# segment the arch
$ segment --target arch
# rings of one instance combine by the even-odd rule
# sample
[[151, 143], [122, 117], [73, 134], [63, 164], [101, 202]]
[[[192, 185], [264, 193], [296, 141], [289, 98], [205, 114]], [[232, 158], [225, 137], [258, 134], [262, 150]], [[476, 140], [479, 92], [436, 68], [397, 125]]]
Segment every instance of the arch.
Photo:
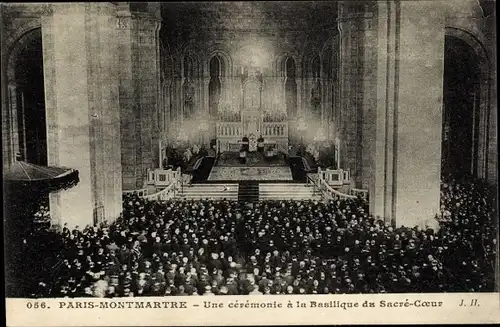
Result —
[[313, 76], [313, 77], [317, 78], [321, 76], [321, 59], [319, 54], [318, 54], [312, 58], [311, 63], [311, 72]]
[[228, 77], [233, 75], [233, 64], [232, 59], [226, 50], [222, 47], [217, 46], [213, 48], [214, 49], [208, 51], [207, 56], [206, 67], [210, 68], [209, 67], [209, 64], [212, 57], [217, 56], [221, 59], [222, 59], [223, 67], [223, 71], [221, 71], [221, 76]]
[[321, 60], [321, 48], [318, 47], [316, 43], [309, 41], [304, 46], [304, 51], [302, 55], [302, 71], [303, 77], [312, 77], [311, 70], [311, 64], [314, 59], [318, 56], [319, 56]]
[[224, 70], [224, 65], [223, 60], [220, 56], [216, 55], [215, 55], [210, 58], [209, 65], [209, 75], [212, 79], [213, 78], [215, 77], [220, 78], [223, 70]]
[[304, 54], [303, 58], [302, 67], [303, 77], [307, 78], [311, 78], [315, 77], [314, 74], [315, 70], [313, 73], [314, 68], [321, 70], [321, 52], [317, 49], [315, 48], [314, 50], [312, 49], [308, 51]]
[[284, 70], [283, 67], [287, 58], [291, 58], [295, 61], [296, 69], [296, 75], [300, 75], [300, 65], [299, 54], [295, 51], [285, 51], [287, 52], [282, 52], [276, 55], [275, 55], [273, 63], [273, 67], [272, 67], [276, 75], [277, 76], [281, 76], [281, 72]]
[[221, 77], [221, 73], [223, 69], [222, 62], [223, 59], [217, 55], [215, 55], [210, 58], [208, 65], [209, 82], [208, 84], [209, 106], [209, 111], [210, 115], [214, 117], [218, 115], [219, 110], [220, 100], [222, 89]]
[[47, 164], [47, 155], [45, 107], [45, 98], [43, 80], [43, 63], [42, 30], [37, 21], [31, 21], [14, 35], [10, 37], [6, 49], [7, 55], [1, 59], [3, 64], [2, 75], [5, 79], [2, 85], [2, 123], [9, 133], [3, 137], [3, 145], [4, 165], [12, 163], [15, 159], [16, 153], [23, 155], [23, 160], [38, 164]]
[[188, 44], [184, 46], [180, 52], [180, 56], [182, 59], [181, 68], [182, 72], [182, 76], [186, 76], [184, 74], [184, 58], [188, 56], [191, 60], [193, 65], [193, 76], [191, 77], [197, 78], [203, 76], [203, 62], [199, 54], [200, 50], [195, 44], [189, 43]]
[[287, 57], [285, 60], [285, 76], [288, 78], [296, 78], [296, 65], [295, 60], [291, 57]]
[[489, 73], [493, 66], [492, 60], [488, 54], [488, 51], [484, 45], [484, 43], [480, 39], [475, 33], [462, 28], [451, 26], [445, 26], [445, 35], [455, 37], [462, 40], [472, 47], [478, 56], [487, 64], [486, 71]]
[[289, 56], [285, 53], [286, 54], [280, 54], [280, 55], [275, 57], [274, 61], [274, 65], [273, 70], [275, 74], [275, 76], [282, 77], [283, 77], [284, 68], [284, 64], [286, 60], [288, 57]]
[[276, 76], [280, 76], [285, 77], [285, 74], [281, 74], [285, 72], [286, 59], [287, 61], [290, 57], [295, 63], [296, 76], [298, 75], [299, 71], [299, 65], [298, 65], [300, 61], [298, 60], [299, 56], [295, 53], [291, 52], [283, 52], [275, 56], [274, 61], [273, 67], [274, 71], [276, 74]]
[[183, 65], [182, 63], [183, 72], [183, 76], [185, 79], [190, 78], [194, 78], [195, 74], [195, 67], [194, 60], [189, 55], [185, 55], [183, 59]]
[[491, 91], [494, 65], [486, 47], [484, 45], [485, 43], [481, 41], [481, 37], [477, 34], [466, 29], [454, 26], [445, 26], [445, 36], [454, 38], [460, 40], [469, 46], [478, 58], [477, 67], [479, 71], [478, 111], [477, 116], [478, 121], [477, 134], [477, 144], [473, 145], [473, 151], [478, 153], [472, 156], [473, 164], [473, 168], [471, 172], [480, 178], [488, 179], [488, 162], [489, 136], [490, 124], [497, 124], [490, 121], [490, 111]]
[[321, 64], [321, 69], [323, 73], [323, 77], [328, 79], [335, 80], [338, 69], [337, 64], [338, 66], [338, 61], [336, 57], [337, 52], [335, 50], [337, 35], [336, 35], [329, 38], [324, 44], [320, 52]]
[[2, 76], [4, 80], [1, 87], [2, 99], [2, 125], [9, 133], [2, 136], [3, 160], [4, 167], [8, 166], [16, 160], [16, 153], [20, 151], [19, 135], [19, 130], [17, 106], [17, 96], [15, 87], [16, 81], [16, 61], [24, 49], [24, 45], [29, 43], [31, 39], [37, 36], [41, 36], [41, 24], [38, 19], [29, 21], [18, 29], [14, 29], [14, 33], [10, 34], [5, 43], [4, 55], [2, 57]]
[[14, 35], [8, 38], [6, 42], [6, 63], [4, 67], [6, 68], [6, 75], [9, 82], [11, 82], [15, 79], [14, 72], [14, 68], [15, 64], [12, 58], [17, 58], [19, 54], [23, 49], [22, 45], [39, 36], [41, 37], [41, 24], [37, 21], [30, 21], [32, 22], [25, 25]]
[[41, 20], [37, 18], [35, 19], [31, 19], [26, 23], [18, 28], [13, 28], [13, 32], [9, 35], [5, 41], [5, 58], [11, 58], [11, 53], [16, 47], [23, 36], [28, 33], [36, 29], [41, 29]]

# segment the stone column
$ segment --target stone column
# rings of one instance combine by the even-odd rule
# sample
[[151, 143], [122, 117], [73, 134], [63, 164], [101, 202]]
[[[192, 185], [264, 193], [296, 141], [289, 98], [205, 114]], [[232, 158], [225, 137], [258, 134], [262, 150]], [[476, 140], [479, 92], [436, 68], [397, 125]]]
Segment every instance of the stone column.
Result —
[[356, 2], [344, 1], [339, 4], [339, 9], [340, 51], [340, 72], [339, 76], [340, 94], [340, 120], [338, 126], [342, 154], [340, 168], [351, 171], [351, 176], [358, 187], [362, 187], [363, 161], [363, 140], [364, 92], [366, 88], [365, 81], [367, 73], [364, 68], [369, 68], [369, 62], [365, 61], [365, 42], [368, 38], [364, 36], [369, 26], [366, 21], [373, 18], [373, 2]]
[[[3, 152], [6, 158], [10, 162], [4, 167], [9, 167], [12, 163], [16, 161], [17, 154], [20, 153], [19, 131], [18, 120], [19, 113], [18, 92], [18, 86], [15, 84], [9, 84], [7, 88], [8, 109], [5, 110], [7, 117], [7, 125], [3, 125], [4, 129], [9, 135], [5, 139], [9, 144], [3, 149], [11, 149], [10, 153], [5, 151]], [[23, 145], [26, 147], [26, 144]]]
[[210, 111], [209, 104], [209, 87], [210, 77], [206, 76], [204, 76], [202, 81], [203, 93], [203, 109], [205, 114], [209, 115]]
[[431, 2], [402, 2], [377, 2], [378, 16], [375, 22], [377, 30], [376, 35], [370, 35], [370, 39], [377, 39], [377, 43], [367, 43], [368, 52], [376, 51], [377, 57], [366, 58], [366, 64], [377, 68], [368, 73], [377, 84], [376, 95], [365, 91], [364, 105], [368, 122], [364, 123], [366, 136], [371, 142], [367, 146], [370, 159], [363, 163], [363, 169], [373, 172], [364, 176], [368, 181], [370, 197], [370, 211], [374, 214], [382, 217], [398, 226], [426, 226], [437, 227], [433, 218], [439, 212], [440, 190], [442, 113], [444, 55], [444, 24], [440, 17], [444, 16], [439, 6]]
[[160, 75], [159, 48], [158, 31], [161, 23], [155, 14], [148, 12], [131, 12], [128, 3], [120, 3], [116, 28], [118, 32], [119, 56], [120, 98], [122, 149], [123, 186], [126, 191], [143, 187], [146, 175], [146, 169], [157, 167], [159, 123], [158, 116], [160, 101], [159, 102]]
[[89, 224], [97, 223], [105, 219], [109, 221], [115, 220], [121, 210], [122, 181], [120, 139], [120, 121], [117, 77], [116, 10], [115, 5], [107, 3], [52, 4], [52, 11], [42, 18], [45, 95], [46, 101], [48, 144], [48, 165], [71, 167], [78, 170], [80, 181], [78, 185], [70, 189], [51, 194], [50, 201], [51, 215], [55, 222], [68, 223], [69, 228], [77, 226], [82, 228]]
[[303, 85], [302, 81], [305, 76], [303, 76], [304, 73], [302, 69], [302, 62], [299, 58], [300, 61], [295, 63], [296, 65], [296, 71], [295, 78], [297, 89], [297, 110], [296, 115], [298, 116], [303, 114], [304, 110], [303, 106], [302, 93], [302, 85]]

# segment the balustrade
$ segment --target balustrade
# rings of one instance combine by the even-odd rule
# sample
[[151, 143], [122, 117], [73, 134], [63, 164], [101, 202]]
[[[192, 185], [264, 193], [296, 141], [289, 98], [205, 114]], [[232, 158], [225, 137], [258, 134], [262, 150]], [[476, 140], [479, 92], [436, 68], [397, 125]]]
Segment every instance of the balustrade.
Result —
[[263, 125], [263, 137], [288, 137], [288, 123], [286, 122], [264, 122]]
[[345, 184], [350, 184], [350, 171], [346, 170], [339, 169], [335, 170], [331, 169], [322, 170], [321, 167], [318, 167], [318, 177], [326, 181], [329, 185], [338, 186], [340, 187]]
[[[262, 125], [263, 130], [262, 137], [288, 137], [288, 122], [264, 122]], [[243, 134], [243, 128], [242, 123], [236, 122], [217, 122], [217, 137], [241, 137]]]
[[174, 182], [164, 189], [156, 193], [141, 197], [143, 198], [150, 201], [164, 201], [175, 198], [177, 189], [178, 189], [178, 183]]
[[334, 170], [330, 169], [322, 170], [319, 166], [318, 169], [317, 178], [313, 181], [325, 196], [330, 199], [339, 197], [341, 198], [354, 199], [360, 197], [366, 201], [368, 197], [368, 191], [366, 190], [352, 188], [349, 190], [349, 194], [342, 193], [331, 187], [341, 187], [345, 184], [350, 184], [350, 172], [347, 170]]
[[176, 182], [180, 180], [181, 176], [181, 172], [180, 167], [176, 170], [168, 169], [170, 170], [156, 169], [154, 171], [154, 185], [157, 186], [166, 186]]
[[319, 180], [319, 188], [324, 195], [328, 199], [335, 199], [339, 198], [346, 199], [355, 199], [358, 197], [348, 194], [342, 193], [334, 189], [329, 185], [327, 184], [325, 180]]
[[218, 122], [217, 125], [217, 137], [238, 137], [242, 135], [242, 124], [238, 122]]
[[160, 201], [169, 199], [174, 198], [180, 183], [190, 182], [190, 177], [192, 176], [182, 174], [179, 167], [176, 171], [171, 169], [167, 170], [159, 169], [152, 170], [148, 170], [148, 183], [152, 180], [155, 187], [163, 189], [153, 194], [148, 194], [148, 189], [142, 189], [126, 191], [123, 191], [123, 195], [136, 195], [142, 198], [150, 200], [156, 200]]

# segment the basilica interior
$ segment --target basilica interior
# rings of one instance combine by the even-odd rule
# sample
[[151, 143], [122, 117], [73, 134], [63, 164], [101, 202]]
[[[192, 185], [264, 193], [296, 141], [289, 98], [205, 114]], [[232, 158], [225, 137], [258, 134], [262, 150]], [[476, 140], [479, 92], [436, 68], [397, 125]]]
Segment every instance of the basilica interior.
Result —
[[436, 216], [442, 216], [442, 181], [447, 178], [472, 178], [497, 186], [497, 135], [495, 11], [490, 1], [456, 1], [353, 1], [117, 2], [52, 4], [2, 3], [2, 158], [5, 172], [20, 161], [39, 166], [62, 167], [77, 170], [80, 179], [74, 187], [48, 194], [47, 207], [53, 224], [72, 228], [114, 221], [122, 215], [123, 197], [133, 194], [152, 200], [218, 198], [253, 199], [284, 199], [313, 200], [362, 197], [367, 202], [369, 213], [395, 226], [432, 226]]

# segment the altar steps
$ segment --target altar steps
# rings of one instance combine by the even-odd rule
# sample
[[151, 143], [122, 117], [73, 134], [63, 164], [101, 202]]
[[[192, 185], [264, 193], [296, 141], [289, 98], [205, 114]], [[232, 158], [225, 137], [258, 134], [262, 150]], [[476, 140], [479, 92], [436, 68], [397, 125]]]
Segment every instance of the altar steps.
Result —
[[313, 185], [309, 184], [295, 183], [297, 184], [285, 183], [266, 183], [260, 185], [259, 190], [259, 199], [262, 200], [321, 200], [321, 193], [315, 189]]
[[259, 200], [259, 182], [251, 181], [247, 181], [243, 182], [240, 182], [239, 185], [238, 196], [238, 200], [242, 202], [258, 202]]
[[239, 186], [237, 183], [219, 184], [202, 183], [200, 184], [196, 184], [184, 185], [182, 194], [181, 198], [187, 199], [198, 200], [204, 199], [217, 200], [221, 200], [225, 199], [230, 200], [238, 200], [238, 194]]

